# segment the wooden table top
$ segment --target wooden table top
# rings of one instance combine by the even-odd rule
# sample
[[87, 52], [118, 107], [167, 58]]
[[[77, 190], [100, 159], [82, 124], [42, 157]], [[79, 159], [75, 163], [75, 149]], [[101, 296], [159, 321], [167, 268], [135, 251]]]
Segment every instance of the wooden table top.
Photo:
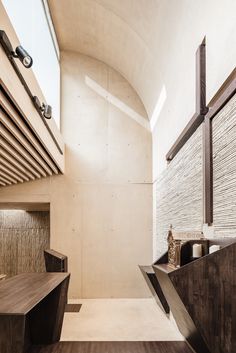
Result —
[[70, 275], [69, 273], [25, 273], [10, 278], [0, 282], [0, 315], [25, 315], [43, 299], [54, 289]]
[[175, 268], [168, 264], [157, 264], [155, 265], [154, 266], [154, 267], [162, 271], [163, 272], [167, 273], [167, 274], [172, 272], [176, 270], [178, 270], [178, 268]]

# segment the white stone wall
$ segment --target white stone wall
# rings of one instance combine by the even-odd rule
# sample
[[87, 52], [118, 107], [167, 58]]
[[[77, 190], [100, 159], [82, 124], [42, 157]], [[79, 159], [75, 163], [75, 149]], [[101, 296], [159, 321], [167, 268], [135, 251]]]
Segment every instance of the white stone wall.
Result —
[[214, 119], [212, 124], [213, 138], [213, 187], [214, 191], [213, 196], [213, 205], [214, 203], [213, 212], [214, 236], [219, 237], [223, 237], [227, 236], [236, 237], [236, 96], [234, 96]]
[[156, 204], [155, 218], [154, 253], [154, 260], [166, 251], [167, 247], [167, 232], [171, 223], [174, 230], [181, 231], [201, 231], [203, 220], [203, 185], [202, 162], [202, 127], [201, 125], [158, 178], [155, 183], [155, 192], [154, 196]]

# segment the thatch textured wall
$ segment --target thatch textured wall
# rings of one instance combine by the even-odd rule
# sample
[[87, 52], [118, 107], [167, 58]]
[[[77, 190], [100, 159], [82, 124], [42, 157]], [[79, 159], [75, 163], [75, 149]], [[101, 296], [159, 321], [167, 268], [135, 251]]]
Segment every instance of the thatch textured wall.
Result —
[[175, 230], [183, 231], [192, 230], [202, 230], [203, 214], [203, 201], [202, 203], [203, 189], [202, 160], [202, 125], [197, 130], [166, 168], [155, 183], [156, 215], [156, 221], [154, 245], [154, 257], [158, 257], [166, 250], [167, 246], [166, 239], [169, 226], [171, 223]]
[[212, 131], [213, 129], [213, 171], [214, 209], [213, 207], [214, 230], [215, 236], [219, 237], [224, 236], [229, 236], [236, 237], [236, 96], [234, 96], [213, 120]]
[[44, 272], [45, 270], [43, 251], [45, 248], [49, 248], [50, 234], [50, 223], [49, 212], [35, 212], [11, 211], [5, 210], [7, 211], [0, 211], [0, 273], [6, 274], [10, 276], [25, 272]]

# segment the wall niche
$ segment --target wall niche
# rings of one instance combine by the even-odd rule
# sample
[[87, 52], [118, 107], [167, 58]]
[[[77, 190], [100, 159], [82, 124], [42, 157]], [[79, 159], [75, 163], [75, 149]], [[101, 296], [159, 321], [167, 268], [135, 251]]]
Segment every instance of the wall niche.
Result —
[[9, 277], [22, 273], [31, 272], [45, 272], [44, 255], [43, 253], [45, 249], [50, 247], [50, 216], [49, 211], [35, 211], [29, 212], [21, 210], [0, 210], [0, 274], [5, 274]]

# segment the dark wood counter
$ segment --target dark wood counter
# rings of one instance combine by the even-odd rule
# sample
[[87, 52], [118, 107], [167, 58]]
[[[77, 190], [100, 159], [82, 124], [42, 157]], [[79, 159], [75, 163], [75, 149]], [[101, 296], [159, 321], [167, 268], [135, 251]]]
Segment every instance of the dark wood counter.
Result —
[[21, 274], [13, 277], [0, 283], [0, 353], [25, 353], [32, 344], [48, 344], [58, 342], [60, 337], [66, 303], [68, 286], [70, 275], [67, 273], [30, 273], [26, 274]]
[[169, 306], [166, 300], [162, 290], [156, 276], [152, 266], [151, 265], [147, 266], [142, 266], [140, 265], [139, 267], [149, 288], [159, 307], [163, 310], [165, 314], [169, 314]]
[[190, 262], [178, 268], [172, 268], [167, 264], [163, 264], [163, 258], [159, 259], [153, 267], [155, 273], [181, 333], [192, 347], [196, 353], [232, 353], [236, 352], [236, 298], [235, 290], [236, 286], [236, 244], [235, 239], [213, 239], [209, 241], [210, 245], [221, 245], [221, 249], [217, 251]]

